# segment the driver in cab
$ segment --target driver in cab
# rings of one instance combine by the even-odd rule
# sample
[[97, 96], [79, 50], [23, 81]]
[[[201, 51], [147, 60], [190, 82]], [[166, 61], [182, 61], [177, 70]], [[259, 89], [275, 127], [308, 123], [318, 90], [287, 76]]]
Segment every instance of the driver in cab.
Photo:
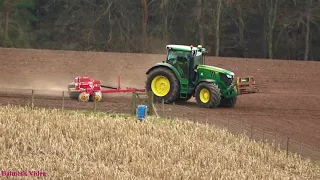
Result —
[[180, 52], [176, 52], [172, 51], [174, 52], [170, 52], [168, 56], [168, 63], [169, 63], [177, 68], [177, 69], [180, 73], [183, 78], [185, 74], [184, 72], [188, 72], [188, 61], [184, 54]]

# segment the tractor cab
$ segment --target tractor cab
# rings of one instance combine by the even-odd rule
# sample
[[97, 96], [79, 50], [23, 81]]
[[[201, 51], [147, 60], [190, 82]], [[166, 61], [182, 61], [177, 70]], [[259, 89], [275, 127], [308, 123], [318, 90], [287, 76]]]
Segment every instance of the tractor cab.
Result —
[[200, 45], [196, 48], [191, 45], [192, 46], [167, 45], [167, 50], [168, 48], [166, 63], [170, 64], [178, 70], [181, 76], [181, 78], [189, 79], [191, 83], [195, 83], [197, 76], [196, 70], [198, 65], [202, 65], [204, 61], [204, 57], [203, 53], [205, 52], [205, 49], [200, 46]]

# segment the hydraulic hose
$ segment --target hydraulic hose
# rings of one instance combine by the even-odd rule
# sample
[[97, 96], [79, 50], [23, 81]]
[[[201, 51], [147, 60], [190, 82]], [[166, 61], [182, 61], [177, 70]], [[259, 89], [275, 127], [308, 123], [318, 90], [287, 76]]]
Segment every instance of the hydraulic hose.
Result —
[[106, 88], [113, 89], [117, 89], [117, 87], [108, 86], [104, 85], [101, 85], [101, 87]]

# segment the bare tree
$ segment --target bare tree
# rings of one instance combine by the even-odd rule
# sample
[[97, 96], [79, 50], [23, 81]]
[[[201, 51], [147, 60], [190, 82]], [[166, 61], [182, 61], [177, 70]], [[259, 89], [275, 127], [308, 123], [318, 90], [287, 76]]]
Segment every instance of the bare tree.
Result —
[[161, 11], [162, 11], [163, 27], [163, 31], [162, 38], [163, 38], [165, 42], [167, 42], [169, 38], [169, 32], [168, 27], [169, 29], [168, 25], [169, 11], [168, 3], [169, 5], [169, 0], [162, 0], [160, 6]]
[[197, 32], [200, 42], [201, 45], [205, 45], [204, 42], [204, 31], [202, 17], [202, 0], [197, 0], [196, 3], [196, 17], [198, 25], [198, 34]]
[[240, 0], [238, 0], [236, 5], [238, 18], [238, 23], [239, 35], [240, 45], [242, 52], [242, 56], [245, 57], [246, 57], [246, 49], [245, 45], [244, 34], [245, 26], [243, 16], [242, 8]]
[[[227, 0], [226, 2], [228, 7], [231, 7], [235, 4], [236, 13], [230, 18], [234, 20], [237, 26], [238, 30], [239, 40], [239, 44], [241, 51], [241, 57], [245, 57], [247, 56], [246, 53], [245, 41], [244, 37], [245, 25], [243, 15], [243, 9], [242, 5], [243, 1], [241, 0]], [[247, 0], [246, 4], [248, 2]]]
[[268, 57], [269, 59], [273, 59], [273, 34], [276, 21], [277, 17], [278, 0], [267, 0], [264, 2], [266, 2], [268, 14], [267, 15], [267, 34], [268, 52]]
[[306, 17], [306, 26], [305, 24], [306, 28], [305, 41], [305, 45], [304, 60], [307, 61], [308, 59], [309, 54], [310, 34], [310, 26], [311, 14], [311, 10], [313, 2], [313, 0], [307, 0], [306, 13], [307, 14]]
[[145, 50], [147, 43], [147, 29], [148, 15], [148, 11], [147, 0], [141, 0], [142, 8], [142, 36], [144, 41], [144, 45], [143, 47], [145, 53], [146, 48]]
[[10, 0], [5, 0], [4, 3], [5, 10], [4, 13], [4, 39], [7, 39], [8, 37], [9, 26], [9, 22], [10, 6]]
[[222, 4], [222, 0], [217, 0], [216, 17], [215, 26], [216, 24], [215, 29], [215, 35], [216, 39], [215, 48], [215, 56], [219, 56], [220, 46], [220, 22], [221, 12]]

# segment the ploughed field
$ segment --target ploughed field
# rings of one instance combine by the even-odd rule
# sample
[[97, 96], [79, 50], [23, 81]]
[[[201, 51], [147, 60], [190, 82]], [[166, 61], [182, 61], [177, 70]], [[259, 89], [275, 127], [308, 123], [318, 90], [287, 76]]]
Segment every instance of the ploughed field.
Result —
[[[246, 126], [263, 129], [267, 132], [273, 132], [318, 149], [320, 148], [320, 62], [313, 62], [278, 60], [227, 58], [206, 57], [206, 64], [213, 65], [233, 71], [238, 76], [253, 75], [262, 92], [239, 96], [236, 106], [230, 109], [221, 108], [215, 109], [205, 109], [197, 107], [194, 98], [185, 104], [165, 105], [163, 113], [161, 104], [156, 106], [160, 116], [175, 117], [214, 124], [224, 122], [233, 130], [241, 129]], [[30, 102], [31, 90], [13, 90], [17, 89], [35, 89], [34, 101], [36, 106], [61, 108], [62, 104], [61, 97], [61, 91], [67, 91], [67, 84], [73, 80], [78, 75], [91, 77], [98, 80], [102, 80], [102, 84], [116, 86], [117, 75], [121, 76], [121, 84], [123, 88], [128, 87], [144, 88], [146, 76], [145, 71], [156, 63], [165, 59], [165, 55], [116, 53], [61, 51], [18, 49], [2, 49], [0, 51], [0, 59], [2, 63], [0, 67], [1, 94], [0, 101], [2, 105], [10, 104], [25, 105]], [[125, 95], [108, 95], [104, 96], [103, 102], [97, 104], [97, 109], [111, 112], [130, 113], [130, 94]], [[76, 100], [72, 100], [66, 97], [64, 107], [75, 109], [93, 109], [93, 102], [81, 103]]]

